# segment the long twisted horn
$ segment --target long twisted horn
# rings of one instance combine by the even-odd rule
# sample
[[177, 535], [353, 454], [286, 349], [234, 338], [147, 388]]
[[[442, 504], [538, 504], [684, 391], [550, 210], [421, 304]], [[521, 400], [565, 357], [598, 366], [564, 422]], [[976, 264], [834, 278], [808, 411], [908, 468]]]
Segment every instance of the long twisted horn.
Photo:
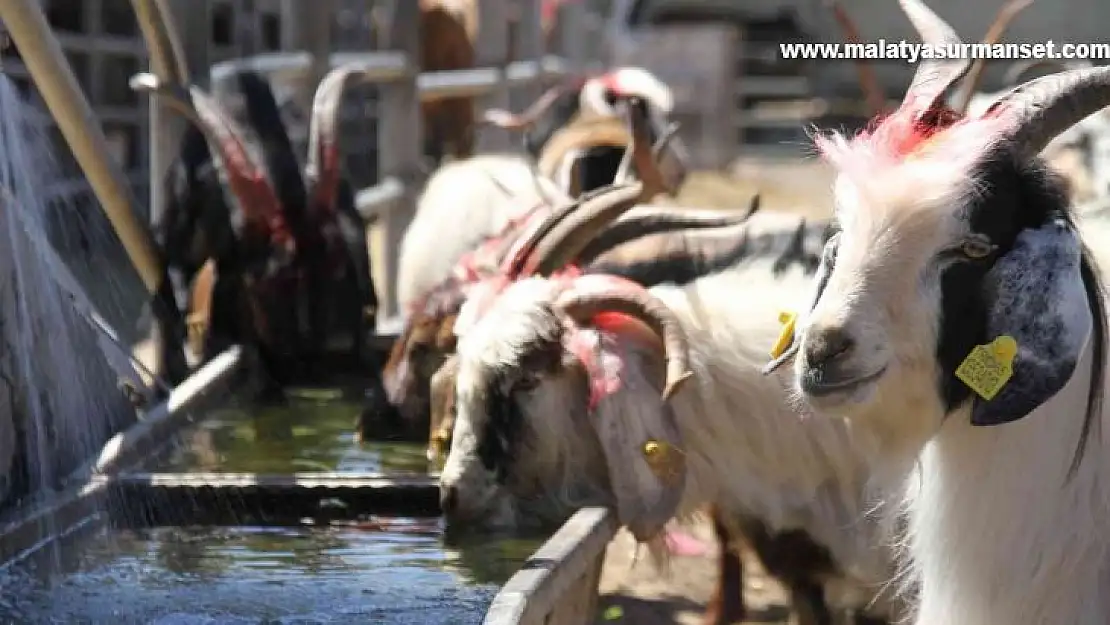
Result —
[[196, 125], [204, 134], [212, 148], [217, 151], [223, 164], [233, 201], [239, 202], [245, 216], [259, 227], [269, 232], [274, 241], [291, 253], [294, 248], [294, 242], [285, 222], [278, 197], [261, 167], [252, 159], [233, 121], [226, 117], [212, 98], [195, 86], [187, 88], [165, 82], [151, 73], [140, 73], [131, 78], [130, 85], [133, 90], [148, 93], [163, 100], [173, 109]]
[[518, 114], [502, 109], [490, 109], [484, 112], [481, 121], [510, 131], [521, 131], [529, 129], [545, 114], [564, 92], [564, 86], [556, 85], [547, 90], [523, 112]]
[[[970, 59], [928, 59], [921, 61], [903, 100], [903, 105], [915, 100], [922, 100], [926, 105], [921, 109], [930, 114], [936, 112], [943, 104], [945, 96], [949, 89], [966, 74], [970, 67]], [[959, 46], [962, 41], [954, 30], [920, 0], [899, 0], [901, 7], [922, 39], [923, 43], [936, 47]]]
[[616, 290], [600, 293], [585, 293], [569, 291], [555, 302], [555, 309], [580, 322], [589, 323], [598, 313], [615, 312], [629, 315], [640, 320], [653, 330], [663, 343], [666, 372], [662, 397], [668, 401], [693, 374], [689, 368], [689, 355], [688, 340], [675, 314], [661, 301], [646, 290]]
[[305, 169], [310, 196], [318, 206], [332, 207], [339, 183], [340, 173], [338, 137], [338, 111], [345, 90], [349, 84], [366, 76], [368, 72], [358, 63], [351, 63], [330, 71], [321, 81], [316, 90], [313, 101], [309, 133], [308, 157]]
[[[1031, 5], [1034, 0], [1010, 0], [1000, 8], [1000, 9], [982, 41], [983, 44], [992, 45], [998, 42], [1014, 18], [1023, 10]], [[968, 108], [981, 80], [986, 63], [986, 58], [979, 58], [974, 61], [963, 84], [955, 97], [953, 109], [960, 114], [966, 114]]]
[[628, 107], [634, 157], [641, 172], [642, 181], [623, 186], [611, 187], [582, 199], [579, 206], [571, 205], [558, 210], [529, 236], [513, 259], [509, 275], [547, 275], [572, 261], [601, 229], [637, 204], [651, 198], [658, 192], [659, 184], [661, 177], [651, 153], [651, 148], [642, 107], [633, 105]]
[[1026, 156], [1035, 156], [1055, 137], [1076, 123], [1110, 104], [1110, 65], [1073, 70], [1046, 76], [1028, 82], [1014, 89], [992, 104], [985, 115], [990, 116], [1007, 116], [1011, 121], [1010, 130], [1006, 133], [1010, 143], [1015, 146]]
[[588, 265], [602, 254], [632, 240], [653, 235], [681, 230], [706, 230], [724, 228], [738, 225], [747, 221], [758, 209], [760, 196], [756, 195], [752, 199], [748, 209], [742, 212], [731, 212], [727, 214], [698, 215], [668, 207], [645, 211], [635, 214], [629, 214], [609, 225], [586, 245], [574, 260], [582, 265]]

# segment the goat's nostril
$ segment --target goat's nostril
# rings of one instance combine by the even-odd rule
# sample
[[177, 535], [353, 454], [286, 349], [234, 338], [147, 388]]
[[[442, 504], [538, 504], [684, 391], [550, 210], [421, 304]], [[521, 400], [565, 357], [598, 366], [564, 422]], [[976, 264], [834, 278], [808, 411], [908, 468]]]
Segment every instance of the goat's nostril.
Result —
[[458, 489], [453, 486], [441, 486], [440, 493], [440, 504], [441, 510], [444, 515], [452, 515], [458, 506]]
[[830, 328], [814, 333], [808, 342], [806, 350], [806, 361], [813, 366], [825, 364], [848, 355], [855, 346], [855, 341], [843, 328]]

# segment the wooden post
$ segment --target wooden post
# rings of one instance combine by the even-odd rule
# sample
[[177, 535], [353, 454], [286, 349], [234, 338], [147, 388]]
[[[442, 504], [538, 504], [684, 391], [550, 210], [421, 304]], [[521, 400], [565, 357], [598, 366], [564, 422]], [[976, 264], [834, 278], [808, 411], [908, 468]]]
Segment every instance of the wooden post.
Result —
[[[422, 123], [416, 78], [418, 74], [421, 36], [419, 3], [414, 0], [395, 0], [388, 38], [392, 50], [405, 53], [410, 75], [404, 80], [384, 86], [381, 90], [378, 125], [379, 178], [415, 171], [422, 157]], [[382, 247], [376, 267], [375, 283], [378, 289], [380, 306], [378, 319], [383, 321], [400, 313], [396, 291], [397, 264], [401, 240], [414, 214], [416, 189], [405, 188], [405, 194], [378, 220], [381, 232], [377, 242]]]
[[[517, 47], [514, 61], [538, 61], [542, 59], [546, 51], [543, 31], [541, 21], [541, 0], [517, 0], [519, 7], [519, 24], [517, 28]], [[542, 93], [544, 85], [543, 80], [539, 80], [514, 90], [512, 101], [516, 110], [522, 110], [532, 103]]]
[[[477, 67], [500, 67], [504, 64], [509, 52], [509, 29], [508, 18], [511, 4], [515, 0], [480, 0], [479, 5], [479, 33], [476, 52]], [[476, 152], [501, 151], [509, 149], [519, 142], [507, 132], [493, 127], [485, 127], [478, 134]], [[504, 82], [486, 96], [476, 98], [478, 115], [487, 108], [511, 108], [508, 86]]]
[[[150, 219], [153, 224], [160, 218], [163, 203], [162, 184], [169, 166], [178, 153], [180, 138], [187, 122], [179, 115], [170, 110], [157, 98], [148, 98], [150, 161], [149, 165]], [[186, 64], [192, 74], [190, 78], [194, 83], [204, 88], [208, 87], [210, 62], [209, 57], [211, 10], [211, 0], [167, 0], [178, 29]]]
[[562, 2], [559, 7], [557, 28], [559, 37], [558, 45], [559, 53], [568, 63], [572, 71], [579, 71], [584, 68], [588, 59], [588, 42], [584, 41], [583, 31], [587, 21], [585, 2], [578, 0], [576, 1]]
[[316, 87], [330, 69], [329, 58], [332, 48], [332, 27], [333, 17], [337, 12], [336, 2], [332, 0], [284, 0], [282, 7], [283, 36], [282, 49], [293, 51], [307, 51], [312, 57], [312, 63], [308, 71], [298, 81], [295, 99], [298, 106], [307, 113], [311, 108]]

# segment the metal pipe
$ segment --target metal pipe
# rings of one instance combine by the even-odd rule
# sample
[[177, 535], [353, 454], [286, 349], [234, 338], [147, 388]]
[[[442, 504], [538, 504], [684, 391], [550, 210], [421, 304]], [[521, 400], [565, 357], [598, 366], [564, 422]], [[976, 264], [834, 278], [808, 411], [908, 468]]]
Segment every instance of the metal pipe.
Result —
[[131, 0], [132, 7], [148, 50], [151, 71], [160, 78], [173, 84], [187, 84], [190, 75], [182, 45], [174, 24], [172, 11], [164, 0]]
[[58, 41], [53, 34], [37, 0], [0, 0], [0, 14], [35, 84], [86, 177], [144, 284], [152, 295], [157, 294], [163, 273], [151, 232], [138, 220], [133, 196], [120, 166], [112, 159], [101, 127], [79, 85]]

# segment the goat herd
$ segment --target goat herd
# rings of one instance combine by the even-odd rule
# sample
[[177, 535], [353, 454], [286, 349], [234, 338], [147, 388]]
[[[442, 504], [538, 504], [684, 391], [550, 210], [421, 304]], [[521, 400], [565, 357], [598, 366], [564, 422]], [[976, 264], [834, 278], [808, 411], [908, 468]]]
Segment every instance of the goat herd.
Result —
[[[860, 590], [860, 621], [888, 622], [907, 617], [922, 625], [1110, 623], [1107, 571], [1110, 467], [1103, 456], [1106, 314], [1097, 261], [1080, 236], [1100, 223], [1075, 218], [1065, 182], [1039, 156], [1049, 142], [1110, 102], [1110, 67], [1088, 67], [1047, 74], [968, 108], [975, 81], [950, 105], [948, 95], [970, 70], [969, 60], [925, 59], [901, 103], [855, 137], [819, 135], [816, 148], [835, 171], [835, 219], [816, 223], [758, 208], [756, 197], [741, 211], [678, 209], [648, 203], [683, 184], [686, 159], [670, 122], [671, 91], [643, 69], [625, 68], [557, 85], [523, 114], [489, 110], [480, 121], [525, 133], [527, 153], [474, 155], [442, 164], [428, 179], [402, 246], [397, 289], [408, 320], [380, 375], [385, 397], [407, 429], [428, 433], [429, 458], [441, 464], [441, 505], [449, 527], [481, 529], [558, 524], [582, 505], [612, 506], [625, 528], [663, 557], [674, 522], [709, 510], [725, 545], [750, 547], [787, 589], [800, 623], [830, 623], [825, 584], [838, 580]], [[208, 357], [231, 341], [253, 346], [273, 391], [311, 364], [330, 328], [342, 328], [356, 353], [374, 324], [375, 298], [361, 222], [339, 167], [335, 117], [343, 77], [324, 79], [313, 110], [307, 173], [302, 173], [267, 82], [250, 73], [238, 76], [240, 101], [223, 105], [197, 89], [180, 93], [151, 81], [146, 86], [195, 122], [170, 173], [161, 237], [165, 258], [193, 284], [189, 319], [195, 346]], [[722, 550], [720, 587], [705, 622], [729, 623], [744, 619], [740, 560], [732, 548]], [[959, 44], [956, 32], [918, 0], [899, 2], [925, 43]], [[999, 16], [1002, 26], [1020, 7], [1012, 4]]]

